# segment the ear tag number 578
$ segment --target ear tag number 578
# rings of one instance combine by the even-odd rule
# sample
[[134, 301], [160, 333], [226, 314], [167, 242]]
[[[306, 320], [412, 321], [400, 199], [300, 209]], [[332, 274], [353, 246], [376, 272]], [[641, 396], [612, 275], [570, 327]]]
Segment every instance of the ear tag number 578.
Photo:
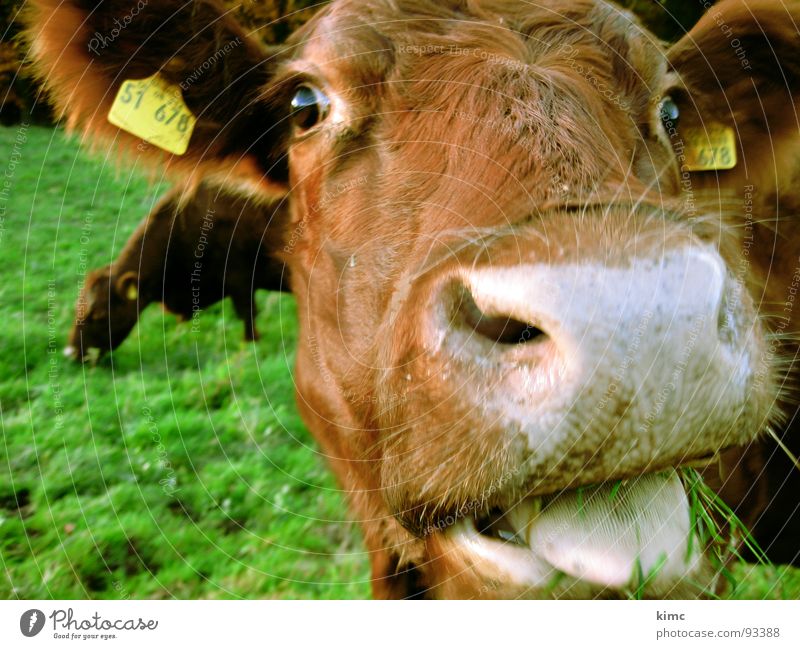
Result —
[[184, 102], [180, 88], [166, 82], [160, 75], [156, 74], [148, 78], [135, 80], [125, 80], [120, 87], [108, 116], [109, 122], [121, 129], [138, 137], [151, 144], [176, 155], [183, 155], [188, 147], [195, 124], [196, 119]]

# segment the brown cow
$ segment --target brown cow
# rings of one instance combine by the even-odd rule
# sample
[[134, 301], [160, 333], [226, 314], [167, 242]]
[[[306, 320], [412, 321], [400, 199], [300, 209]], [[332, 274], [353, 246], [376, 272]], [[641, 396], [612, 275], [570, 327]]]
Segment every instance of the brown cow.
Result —
[[198, 318], [202, 310], [230, 295], [237, 314], [244, 322], [244, 340], [257, 340], [255, 289], [280, 290], [285, 286], [284, 266], [273, 255], [281, 246], [282, 223], [286, 210], [274, 205], [260, 205], [241, 197], [232, 196], [206, 184], [201, 184], [196, 189], [179, 186], [170, 191], [136, 229], [113, 264], [90, 271], [77, 301], [75, 321], [71, 329], [65, 355], [78, 361], [99, 357], [119, 346], [135, 326], [143, 309], [156, 301], [183, 320]]
[[[296, 243], [284, 250], [301, 326], [296, 375], [299, 410], [348, 493], [370, 550], [375, 596], [490, 597], [623, 595], [642, 582], [649, 597], [695, 596], [716, 585], [716, 576], [694, 536], [687, 496], [675, 468], [753, 443], [772, 425], [785, 435], [797, 407], [788, 371], [797, 349], [793, 311], [798, 283], [797, 176], [798, 123], [793, 106], [800, 83], [800, 3], [773, 0], [723, 0], [668, 52], [630, 14], [600, 0], [545, 0], [533, 4], [474, 0], [335, 0], [299, 31], [285, 49], [264, 49], [211, 0], [151, 2], [100, 50], [88, 45], [129, 9], [129, 0], [32, 0], [28, 16], [33, 59], [71, 127], [135, 153], [138, 139], [114, 128], [105, 118], [123, 81], [159, 74], [178, 87], [197, 120], [186, 154], [164, 160], [174, 174], [209, 177], [261, 197], [288, 197]], [[687, 163], [687, 148], [707, 166], [694, 172]], [[792, 515], [771, 493], [778, 516]], [[218, 57], [222, 43], [242, 44]], [[712, 144], [703, 127], [722, 134]]]

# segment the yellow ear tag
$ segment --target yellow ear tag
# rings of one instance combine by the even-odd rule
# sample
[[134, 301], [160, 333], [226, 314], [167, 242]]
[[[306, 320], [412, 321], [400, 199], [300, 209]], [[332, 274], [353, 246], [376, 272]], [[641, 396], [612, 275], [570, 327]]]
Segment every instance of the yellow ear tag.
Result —
[[138, 288], [134, 285], [130, 285], [127, 291], [126, 297], [130, 301], [134, 301], [138, 299]]
[[681, 133], [685, 144], [684, 156], [686, 168], [690, 171], [712, 171], [732, 169], [738, 164], [735, 133], [732, 128], [719, 124], [707, 124], [702, 127], [681, 129]]
[[181, 155], [186, 152], [195, 125], [196, 119], [184, 102], [180, 87], [169, 83], [157, 73], [145, 79], [123, 81], [108, 115], [109, 122], [121, 129], [138, 137], [151, 144], [176, 155]]

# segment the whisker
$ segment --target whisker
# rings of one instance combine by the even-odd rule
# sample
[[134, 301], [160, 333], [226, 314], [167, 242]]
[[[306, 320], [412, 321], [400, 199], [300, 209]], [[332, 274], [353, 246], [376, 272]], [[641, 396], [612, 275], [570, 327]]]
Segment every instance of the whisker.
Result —
[[772, 439], [776, 442], [781, 449], [792, 462], [797, 469], [800, 470], [800, 460], [792, 453], [775, 432], [773, 428], [770, 425], [767, 429], [767, 432]]

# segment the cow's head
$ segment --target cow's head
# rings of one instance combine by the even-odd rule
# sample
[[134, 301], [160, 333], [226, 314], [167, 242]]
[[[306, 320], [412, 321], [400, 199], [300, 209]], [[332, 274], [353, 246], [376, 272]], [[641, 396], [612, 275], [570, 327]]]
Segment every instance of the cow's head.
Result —
[[76, 302], [75, 317], [64, 353], [69, 358], [81, 362], [96, 360], [122, 343], [139, 320], [140, 304], [138, 290], [138, 275], [135, 271], [114, 272], [111, 265], [89, 272]]
[[[105, 117], [122, 82], [159, 73], [182, 91], [198, 122], [186, 155], [166, 161], [176, 172], [214, 178], [246, 192], [290, 201], [292, 215], [284, 250], [301, 324], [296, 376], [298, 406], [349, 494], [371, 553], [375, 594], [498, 597], [620, 594], [644, 576], [650, 596], [687, 595], [710, 585], [705, 562], [691, 533], [687, 498], [675, 468], [754, 439], [775, 414], [776, 368], [756, 306], [770, 258], [764, 247], [743, 258], [746, 195], [775, 194], [777, 176], [788, 171], [793, 113], [787, 109], [798, 87], [797, 3], [725, 0], [669, 53], [628, 13], [601, 1], [513, 3], [406, 0], [337, 0], [318, 14], [283, 50], [266, 50], [211, 1], [148, 3], [115, 32], [113, 19], [130, 14], [131, 1], [34, 0], [30, 17], [34, 58], [71, 125], [137, 153], [138, 140], [110, 126]], [[685, 128], [705, 125], [732, 129], [740, 163], [731, 171], [689, 172], [684, 164]]]

